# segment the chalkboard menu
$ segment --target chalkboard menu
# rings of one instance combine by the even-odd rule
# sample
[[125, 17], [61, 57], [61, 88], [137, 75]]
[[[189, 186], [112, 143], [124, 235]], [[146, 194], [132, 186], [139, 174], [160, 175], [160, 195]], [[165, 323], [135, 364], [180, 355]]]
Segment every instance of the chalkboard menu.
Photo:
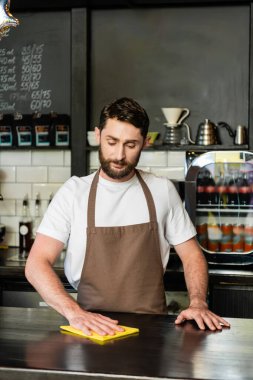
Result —
[[0, 113], [15, 113], [13, 112], [30, 113], [38, 112], [47, 113], [54, 111], [60, 113], [70, 113], [70, 89], [71, 71], [70, 36], [71, 32], [70, 27], [70, 12], [37, 12], [35, 13], [26, 13], [14, 14], [20, 20], [20, 25], [16, 28], [11, 28], [8, 33], [9, 34], [0, 41]]

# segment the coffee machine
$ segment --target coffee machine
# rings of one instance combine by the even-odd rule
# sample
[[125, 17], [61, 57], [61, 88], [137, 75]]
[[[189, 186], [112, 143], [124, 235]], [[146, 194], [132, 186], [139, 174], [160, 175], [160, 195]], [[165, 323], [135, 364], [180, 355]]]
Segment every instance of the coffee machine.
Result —
[[187, 124], [182, 122], [188, 117], [190, 111], [186, 108], [182, 108], [176, 107], [178, 108], [162, 108], [162, 111], [166, 119], [165, 125], [166, 129], [163, 141], [164, 144], [175, 145], [181, 145], [194, 144], [194, 142], [191, 138], [190, 133], [190, 128]]

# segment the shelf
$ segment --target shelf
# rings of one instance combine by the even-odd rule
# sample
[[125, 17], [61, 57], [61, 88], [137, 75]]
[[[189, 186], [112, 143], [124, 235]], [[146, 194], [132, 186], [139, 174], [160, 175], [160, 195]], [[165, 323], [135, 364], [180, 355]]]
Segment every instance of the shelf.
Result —
[[13, 146], [11, 147], [0, 147], [0, 152], [5, 151], [12, 151], [23, 150], [21, 151], [27, 150], [25, 151], [34, 150], [71, 150], [71, 147], [69, 146], [47, 146], [43, 147], [43, 146], [38, 147], [34, 146], [30, 146], [18, 147]]
[[252, 213], [253, 211], [253, 207], [251, 208], [231, 208], [222, 209], [218, 208], [198, 208], [196, 209], [197, 213], [201, 213], [203, 212], [207, 213], [208, 212], [225, 213]]
[[[206, 146], [192, 145], [180, 145], [180, 146], [164, 144], [159, 145], [154, 144], [154, 145], [144, 148], [143, 151], [158, 151], [156, 150], [163, 151], [192, 151], [196, 152], [198, 151], [205, 152], [215, 150], [222, 151], [226, 150], [230, 151], [233, 150], [237, 150], [239, 151], [244, 150], [248, 151], [248, 145], [213, 145]], [[98, 150], [98, 146], [95, 147], [91, 146], [87, 146], [85, 150], [90, 151]]]
[[154, 144], [153, 146], [145, 148], [144, 151], [151, 150], [161, 150], [182, 151], [192, 151], [196, 152], [198, 151], [203, 152], [207, 152], [212, 150], [216, 151], [217, 150], [229, 150], [227, 151], [236, 150], [240, 151], [243, 150], [248, 150], [248, 145], [239, 145], [241, 146], [235, 145], [212, 145], [204, 146], [189, 144], [191, 145], [179, 145], [179, 146], [163, 144], [161, 145], [156, 145]]

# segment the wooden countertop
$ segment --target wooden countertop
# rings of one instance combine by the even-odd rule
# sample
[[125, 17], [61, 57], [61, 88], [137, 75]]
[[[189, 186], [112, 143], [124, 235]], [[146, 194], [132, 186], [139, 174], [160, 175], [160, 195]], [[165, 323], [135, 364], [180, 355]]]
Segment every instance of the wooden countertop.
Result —
[[59, 325], [67, 322], [61, 316], [51, 309], [40, 309], [10, 308], [0, 307], [0, 376], [1, 380], [67, 379], [72, 380], [81, 378], [90, 379], [154, 379], [161, 378], [165, 379], [246, 380], [252, 379], [253, 367], [253, 319], [229, 319], [232, 327], [221, 332], [200, 331], [193, 323], [188, 322], [181, 326], [175, 326], [174, 317], [120, 313], [105, 313], [115, 318], [123, 325], [137, 327], [141, 330], [138, 335], [131, 336], [108, 342], [102, 345], [84, 338], [60, 332]]

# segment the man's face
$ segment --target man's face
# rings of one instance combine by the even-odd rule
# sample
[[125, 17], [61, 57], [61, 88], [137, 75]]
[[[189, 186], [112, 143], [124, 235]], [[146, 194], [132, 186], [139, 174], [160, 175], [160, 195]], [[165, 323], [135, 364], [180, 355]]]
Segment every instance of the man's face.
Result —
[[98, 128], [95, 129], [97, 139], [100, 144], [99, 153], [99, 157], [101, 165], [101, 176], [110, 180], [121, 181], [125, 181], [129, 179], [133, 176], [135, 167], [137, 166], [142, 149], [145, 144], [144, 138], [141, 134], [140, 130], [128, 122], [120, 121], [116, 119], [108, 119], [104, 128], [101, 132], [101, 134]]

